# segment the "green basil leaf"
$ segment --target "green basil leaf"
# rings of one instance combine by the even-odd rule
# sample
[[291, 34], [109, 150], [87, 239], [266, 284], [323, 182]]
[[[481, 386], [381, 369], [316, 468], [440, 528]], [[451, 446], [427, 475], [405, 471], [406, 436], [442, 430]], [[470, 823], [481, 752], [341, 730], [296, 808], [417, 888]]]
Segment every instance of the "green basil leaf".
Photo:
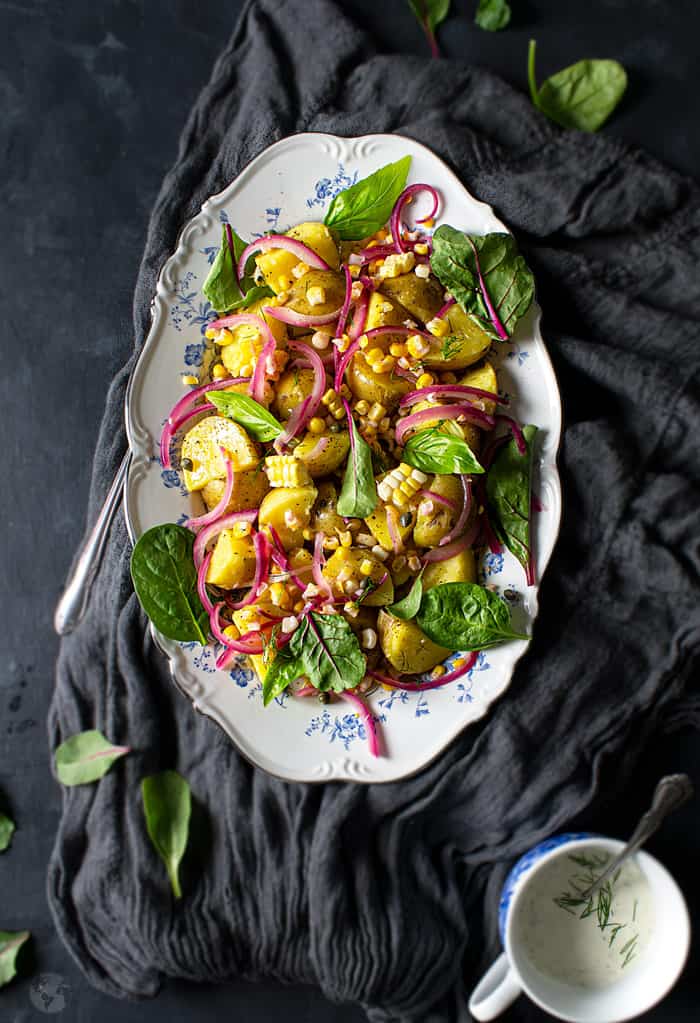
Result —
[[394, 205], [405, 186], [412, 157], [407, 156], [396, 162], [386, 165], [338, 194], [333, 199], [323, 222], [343, 240], [356, 240], [365, 238], [382, 228], [389, 219]]
[[482, 650], [504, 641], [515, 639], [528, 639], [528, 636], [514, 632], [511, 627], [509, 606], [499, 596], [474, 583], [455, 582], [438, 585], [424, 593], [416, 622], [432, 641], [453, 651], [471, 651]]
[[183, 642], [194, 641], [207, 645], [208, 618], [197, 592], [197, 576], [193, 559], [194, 534], [189, 530], [173, 523], [166, 523], [147, 530], [136, 543], [131, 558], [131, 574], [137, 596], [145, 612], [156, 628], [168, 638]]
[[434, 234], [431, 267], [443, 286], [455, 297], [466, 313], [472, 315], [483, 329], [497, 339], [504, 340], [511, 336], [518, 322], [529, 308], [534, 297], [534, 277], [523, 257], [519, 253], [514, 238], [508, 233], [493, 233], [482, 236], [469, 235], [443, 224]]
[[16, 961], [19, 950], [30, 937], [30, 931], [12, 932], [0, 931], [0, 988], [10, 982], [16, 975]]
[[435, 30], [446, 18], [449, 12], [450, 4], [450, 0], [408, 0], [410, 7], [421, 26], [432, 34]]
[[15, 823], [6, 815], [0, 812], [0, 852], [5, 851], [10, 845], [15, 828]]
[[366, 659], [360, 648], [357, 638], [344, 617], [338, 614], [325, 614], [309, 612], [294, 633], [288, 646], [289, 652], [303, 667], [303, 673], [317, 689], [341, 691], [357, 686], [366, 673]]
[[167, 770], [142, 780], [141, 789], [147, 829], [151, 842], [165, 864], [175, 897], [180, 898], [182, 894], [179, 879], [179, 867], [187, 846], [191, 811], [191, 797], [190, 786], [176, 771]]
[[288, 685], [304, 674], [303, 664], [300, 659], [289, 652], [288, 645], [278, 651], [274, 659], [267, 670], [263, 683], [263, 702], [266, 706], [286, 689]]
[[627, 75], [623, 66], [615, 60], [584, 59], [559, 71], [546, 80], [538, 90], [535, 69], [536, 41], [531, 39], [528, 54], [528, 76], [530, 92], [533, 104], [552, 120], [564, 127], [587, 132], [595, 132], [602, 126], [620, 102], [627, 86]]
[[357, 430], [349, 406], [346, 410], [350, 435], [350, 456], [347, 461], [342, 487], [337, 503], [338, 515], [349, 517], [365, 518], [374, 511], [378, 498], [374, 474], [371, 448]]
[[227, 391], [213, 391], [206, 394], [206, 399], [216, 406], [219, 412], [240, 425], [255, 439], [263, 442], [272, 440], [283, 432], [282, 424], [265, 408], [248, 395]]
[[254, 263], [252, 255], [246, 266], [246, 272], [239, 285], [234, 264], [239, 259], [247, 244], [231, 229], [231, 239], [233, 246], [233, 254], [228, 240], [227, 225], [222, 225], [222, 243], [202, 289], [205, 297], [218, 313], [230, 312], [247, 307], [262, 298], [272, 296], [273, 292], [268, 286], [255, 285], [253, 277]]
[[417, 432], [408, 439], [403, 450], [402, 460], [424, 472], [446, 474], [450, 473], [469, 474], [479, 474], [485, 471], [465, 440], [450, 433], [443, 432], [437, 427], [431, 427]]
[[422, 575], [424, 570], [421, 570], [405, 597], [391, 605], [388, 606], [384, 609], [396, 617], [405, 621], [413, 619], [418, 611], [421, 603], [423, 592]]
[[70, 737], [57, 748], [55, 755], [55, 768], [58, 779], [64, 786], [71, 786], [93, 782], [101, 778], [107, 773], [114, 762], [130, 752], [129, 747], [113, 745], [98, 730], [88, 730]]
[[523, 429], [527, 450], [524, 456], [520, 454], [513, 438], [499, 450], [489, 470], [486, 482], [486, 493], [493, 523], [499, 536], [522, 565], [529, 583], [532, 577], [530, 524], [531, 520], [531, 502], [534, 441], [538, 429], [534, 425], [526, 425]]
[[484, 30], [494, 32], [504, 29], [510, 23], [511, 17], [511, 9], [507, 0], [479, 0], [477, 11], [475, 17], [475, 23]]

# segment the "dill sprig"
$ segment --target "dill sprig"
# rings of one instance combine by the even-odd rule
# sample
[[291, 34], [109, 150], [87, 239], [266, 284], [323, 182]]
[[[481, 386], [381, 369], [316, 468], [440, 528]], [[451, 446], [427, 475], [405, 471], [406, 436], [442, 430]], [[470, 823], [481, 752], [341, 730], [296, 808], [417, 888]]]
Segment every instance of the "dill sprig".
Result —
[[442, 359], [446, 361], [453, 357], [461, 346], [461, 340], [457, 335], [451, 334], [453, 335], [446, 335], [443, 339], [441, 347], [441, 353]]

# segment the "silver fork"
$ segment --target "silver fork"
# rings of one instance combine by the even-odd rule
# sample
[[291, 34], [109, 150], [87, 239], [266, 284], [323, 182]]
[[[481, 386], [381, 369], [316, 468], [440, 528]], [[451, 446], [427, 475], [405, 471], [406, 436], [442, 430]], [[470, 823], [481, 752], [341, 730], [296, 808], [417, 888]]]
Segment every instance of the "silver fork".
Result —
[[94, 526], [86, 540], [75, 566], [56, 608], [54, 616], [54, 629], [60, 635], [68, 634], [74, 629], [83, 617], [88, 603], [91, 590], [104, 550], [105, 543], [113, 517], [122, 499], [123, 488], [130, 460], [131, 452], [127, 450], [111, 485]]

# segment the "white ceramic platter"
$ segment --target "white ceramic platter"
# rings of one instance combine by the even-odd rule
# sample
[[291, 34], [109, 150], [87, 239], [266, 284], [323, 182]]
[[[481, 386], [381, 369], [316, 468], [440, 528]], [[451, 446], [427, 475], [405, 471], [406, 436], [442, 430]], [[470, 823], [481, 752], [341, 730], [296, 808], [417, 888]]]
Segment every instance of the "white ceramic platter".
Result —
[[[187, 494], [176, 469], [161, 471], [157, 441], [169, 410], [183, 394], [182, 373], [201, 374], [211, 354], [203, 332], [215, 314], [200, 292], [220, 242], [221, 223], [228, 220], [244, 239], [281, 231], [303, 220], [322, 219], [334, 194], [383, 165], [409, 154], [413, 158], [408, 182], [426, 181], [438, 189], [443, 200], [438, 221], [478, 234], [507, 230], [488, 206], [474, 199], [442, 161], [421, 144], [396, 135], [373, 135], [349, 139], [310, 133], [286, 138], [262, 152], [225, 190], [209, 199], [182, 231], [177, 249], [162, 268], [152, 308], [152, 325], [127, 393], [126, 419], [132, 462], [125, 489], [126, 515], [132, 541], [154, 524], [179, 521], [202, 510], [199, 497]], [[254, 764], [284, 779], [304, 781], [339, 780], [386, 783], [414, 773], [434, 759], [467, 725], [484, 716], [493, 700], [504, 693], [526, 642], [512, 642], [481, 653], [471, 673], [452, 685], [420, 694], [379, 689], [368, 698], [379, 725], [385, 755], [370, 757], [363, 726], [346, 703], [321, 704], [284, 695], [264, 709], [260, 684], [244, 664], [229, 674], [216, 670], [214, 649], [157, 638], [171, 665], [174, 680], [196, 709], [215, 720]], [[536, 556], [538, 579], [547, 565], [558, 533], [561, 502], [556, 460], [562, 412], [555, 376], [539, 330], [539, 311], [534, 304], [511, 343], [493, 345], [501, 390], [511, 396], [515, 417], [540, 427], [535, 487], [544, 509], [536, 517]], [[485, 554], [481, 564], [481, 581], [493, 586], [511, 602], [515, 628], [530, 632], [537, 610], [537, 587], [527, 587], [520, 564], [507, 552], [503, 555]]]

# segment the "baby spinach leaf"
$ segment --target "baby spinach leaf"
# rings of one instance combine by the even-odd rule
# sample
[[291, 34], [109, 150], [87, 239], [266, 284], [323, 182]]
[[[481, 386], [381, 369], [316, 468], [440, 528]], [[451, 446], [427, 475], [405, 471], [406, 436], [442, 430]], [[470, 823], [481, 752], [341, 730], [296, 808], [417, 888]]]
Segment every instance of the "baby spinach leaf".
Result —
[[527, 449], [525, 454], [520, 454], [514, 439], [505, 444], [498, 452], [490, 468], [486, 481], [486, 491], [491, 514], [491, 520], [499, 537], [520, 562], [525, 570], [528, 583], [532, 583], [532, 551], [530, 531], [531, 523], [531, 499], [534, 441], [538, 428], [532, 425], [522, 427]]
[[191, 811], [191, 794], [189, 784], [174, 770], [167, 770], [142, 780], [141, 789], [147, 829], [151, 842], [165, 864], [175, 897], [179, 899], [182, 894], [179, 879], [179, 866], [187, 846]]
[[535, 70], [536, 40], [530, 40], [528, 55], [528, 79], [532, 103], [552, 120], [564, 127], [589, 132], [596, 132], [614, 111], [626, 90], [627, 75], [622, 65], [614, 60], [583, 59], [549, 77], [538, 89]]
[[515, 639], [528, 639], [528, 636], [514, 632], [511, 628], [509, 607], [499, 596], [474, 583], [455, 582], [438, 585], [424, 593], [416, 622], [432, 641], [453, 651], [473, 651], [485, 649], [504, 641]]
[[389, 612], [396, 617], [406, 621], [414, 618], [418, 611], [420, 606], [423, 593], [422, 574], [421, 570], [405, 597], [391, 605], [387, 606], [385, 610]]
[[58, 779], [63, 785], [70, 786], [94, 782], [104, 776], [115, 761], [130, 752], [129, 747], [113, 745], [98, 730], [88, 730], [72, 736], [58, 747], [55, 754], [55, 768]]
[[202, 289], [205, 296], [218, 313], [230, 312], [247, 307], [262, 298], [272, 296], [272, 290], [266, 286], [255, 285], [252, 273], [252, 256], [246, 268], [246, 273], [239, 284], [236, 274], [235, 266], [247, 244], [225, 223], [222, 227], [222, 242]]
[[15, 823], [6, 815], [0, 812], [0, 852], [5, 851], [10, 845], [15, 828]]
[[12, 932], [0, 931], [0, 987], [4, 986], [16, 976], [16, 961], [19, 950], [30, 937], [30, 931]]
[[424, 31], [434, 57], [440, 57], [440, 52], [435, 36], [435, 30], [439, 24], [443, 22], [449, 13], [450, 0], [408, 0], [410, 7]]
[[365, 518], [374, 511], [378, 498], [373, 468], [372, 451], [368, 444], [357, 430], [349, 405], [345, 401], [350, 439], [350, 456], [347, 462], [341, 491], [337, 503], [337, 510], [340, 516]]
[[344, 240], [356, 240], [365, 238], [374, 233], [384, 226], [390, 217], [394, 204], [405, 186], [412, 157], [407, 156], [396, 162], [386, 165], [338, 194], [334, 197], [323, 222]]
[[443, 225], [434, 233], [431, 267], [442, 284], [458, 301], [466, 313], [471, 314], [483, 329], [499, 340], [505, 340], [511, 336], [518, 322], [530, 307], [534, 296], [534, 277], [523, 257], [519, 254], [515, 240], [510, 234], [501, 232], [480, 236], [463, 233], [447, 225]]
[[495, 32], [504, 29], [510, 23], [511, 15], [511, 9], [507, 0], [479, 0], [477, 11], [475, 17], [475, 23], [481, 28], [487, 31]]
[[366, 673], [366, 659], [360, 648], [357, 638], [344, 617], [340, 615], [309, 612], [303, 618], [287, 646], [280, 650], [267, 672], [263, 684], [263, 698], [266, 705], [293, 681], [302, 675], [307, 676], [311, 684], [322, 691], [332, 690], [339, 691], [356, 687]]
[[442, 473], [477, 474], [485, 472], [465, 440], [451, 433], [446, 433], [436, 426], [415, 432], [404, 445], [402, 460], [426, 473]]
[[251, 397], [247, 395], [229, 391], [213, 391], [207, 393], [206, 397], [221, 413], [245, 428], [250, 435], [257, 440], [264, 442], [272, 440], [283, 432], [283, 427], [269, 411]]
[[196, 571], [193, 560], [194, 534], [187, 529], [174, 523], [165, 523], [148, 529], [136, 543], [131, 558], [131, 574], [137, 596], [145, 612], [156, 628], [166, 637], [182, 642], [195, 641], [205, 645], [208, 626], [208, 618], [197, 592]]

